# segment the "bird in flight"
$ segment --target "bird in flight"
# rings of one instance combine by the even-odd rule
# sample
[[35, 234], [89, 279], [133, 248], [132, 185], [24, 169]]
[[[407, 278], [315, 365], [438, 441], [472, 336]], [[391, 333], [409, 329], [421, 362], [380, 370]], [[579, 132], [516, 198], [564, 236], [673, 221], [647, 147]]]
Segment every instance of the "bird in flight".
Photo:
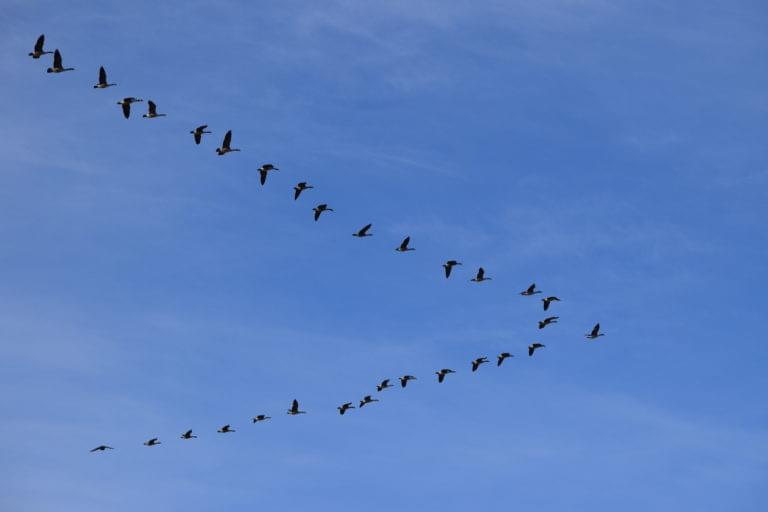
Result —
[[542, 292], [535, 289], [537, 284], [533, 283], [525, 290], [519, 293], [524, 296], [531, 296], [536, 294], [543, 293]]
[[355, 408], [352, 404], [351, 402], [347, 402], [336, 408], [340, 411], [339, 412], [340, 415], [344, 415], [346, 411], [350, 409]]
[[321, 214], [326, 211], [334, 211], [334, 210], [330, 208], [329, 209], [327, 204], [319, 204], [317, 207], [313, 208], [314, 214], [314, 220], [317, 221], [320, 217]]
[[543, 307], [544, 311], [548, 310], [551, 303], [556, 301], [560, 301], [559, 297], [554, 296], [550, 296], [545, 298], [541, 299], [543, 303]]
[[408, 381], [413, 380], [417, 380], [416, 377], [409, 375], [405, 375], [401, 377], [400, 376], [399, 380], [401, 384], [401, 387], [404, 388], [407, 386]]
[[380, 400], [372, 398], [371, 395], [367, 395], [361, 400], [360, 401], [359, 406], [361, 409], [364, 405], [369, 404], [373, 402], [377, 402]]
[[166, 116], [166, 114], [161, 113], [157, 113], [157, 106], [152, 100], [148, 100], [148, 112], [141, 117], [152, 119], [154, 118]]
[[374, 235], [368, 232], [372, 226], [372, 224], [370, 223], [360, 229], [355, 233], [351, 235], [360, 238], [369, 237]]
[[190, 429], [182, 434], [180, 437], [182, 439], [188, 440], [189, 439], [196, 438], [198, 437], [192, 434], [193, 431]]
[[133, 97], [126, 97], [116, 103], [122, 106], [123, 115], [127, 120], [130, 116], [131, 108], [132, 103], [140, 102], [144, 101], [142, 99]]
[[560, 317], [554, 316], [551, 317], [548, 317], [543, 320], [538, 322], [538, 327], [539, 329], [543, 329], [545, 327], [550, 324], [557, 323]]
[[455, 373], [455, 371], [451, 369], [442, 369], [436, 372], [435, 372], [438, 377], [438, 382], [441, 383], [444, 381], [446, 375], [450, 374], [451, 373]]
[[237, 432], [228, 424], [226, 424], [216, 431], [219, 433], [228, 433]]
[[307, 182], [299, 182], [294, 188], [294, 200], [298, 199], [300, 195], [304, 190], [314, 188], [312, 185], [308, 185]]
[[448, 260], [442, 265], [444, 269], [446, 279], [447, 278], [449, 278], [451, 274], [453, 266], [462, 265], [462, 263], [455, 260]]
[[267, 176], [270, 171], [278, 170], [280, 169], [276, 167], [270, 163], [266, 163], [261, 166], [258, 170], [260, 174], [260, 183], [262, 186], [266, 183]]
[[161, 442], [157, 439], [159, 438], [152, 438], [142, 444], [149, 447], [154, 446], [161, 444]]
[[413, 251], [416, 249], [414, 248], [409, 247], [410, 240], [410, 236], [407, 236], [395, 250], [398, 252], [402, 252]]
[[304, 411], [299, 410], [299, 405], [298, 400], [294, 399], [291, 407], [288, 411], [288, 414], [291, 415], [306, 414], [306, 412]]
[[472, 361], [472, 372], [475, 372], [480, 366], [481, 365], [488, 362], [488, 358], [483, 356]]
[[545, 347], [546, 346], [540, 343], [533, 343], [528, 346], [528, 353], [530, 357], [534, 354], [535, 350], [541, 348]]
[[111, 450], [115, 449], [113, 447], [105, 445], [100, 445], [90, 450], [91, 453], [99, 451]]
[[497, 367], [501, 365], [506, 358], [514, 357], [511, 353], [505, 352], [501, 352], [497, 357]]
[[222, 144], [222, 146], [216, 149], [216, 153], [220, 156], [222, 156], [230, 152], [239, 152], [240, 149], [230, 147], [231, 143], [232, 135], [232, 130], [228, 130], [225, 135]]
[[211, 132], [206, 130], [208, 127], [208, 125], [200, 125], [202, 126], [198, 126], [195, 130], [190, 131], [190, 134], [193, 134], [195, 142], [195, 143], [199, 145], [202, 139], [202, 135], [205, 134], [209, 134], [213, 132]]
[[487, 277], [485, 277], [485, 271], [483, 267], [479, 267], [479, 268], [475, 277], [470, 280], [470, 281], [475, 282], [482, 282], [487, 280], [491, 280], [491, 278]]
[[255, 416], [252, 420], [254, 424], [258, 422], [264, 421], [272, 418], [263, 414], [258, 414], [260, 415]]
[[44, 47], [45, 38], [44, 34], [41, 34], [36, 41], [33, 52], [30, 52], [28, 55], [34, 59], [39, 59], [42, 55], [54, 53], [49, 51], [44, 51], [43, 47]]
[[600, 330], [600, 325], [598, 322], [593, 328], [590, 333], [589, 333], [585, 335], [588, 339], [592, 339], [592, 340], [596, 339], [601, 336], [604, 336], [604, 334], [599, 332]]
[[108, 83], [107, 74], [104, 67], [100, 66], [99, 72], [98, 83], [92, 87], [98, 89], [104, 89], [118, 84], [114, 83]]
[[390, 383], [390, 379], [385, 379], [378, 385], [377, 386], [377, 391], [380, 392], [388, 388], [393, 387]]
[[62, 57], [60, 52], [57, 48], [54, 52], [53, 65], [47, 69], [47, 73], [60, 73], [73, 70], [76, 68], [67, 68], [63, 67], [62, 61]]

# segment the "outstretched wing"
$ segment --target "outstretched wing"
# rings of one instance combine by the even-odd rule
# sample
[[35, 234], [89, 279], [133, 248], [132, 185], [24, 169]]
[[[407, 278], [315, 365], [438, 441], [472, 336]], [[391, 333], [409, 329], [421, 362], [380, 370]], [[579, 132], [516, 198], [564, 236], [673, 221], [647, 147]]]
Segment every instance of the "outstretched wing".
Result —
[[156, 105], [152, 100], [148, 100], [148, 113], [153, 116], [156, 115]]
[[53, 67], [54, 69], [58, 68], [62, 68], [62, 57], [60, 52], [57, 48], [54, 53]]
[[260, 176], [260, 181], [261, 185], [264, 185], [266, 181], [267, 177], [267, 170], [265, 169], [261, 169], [259, 170]]
[[42, 53], [43, 51], [44, 44], [45, 38], [44, 34], [41, 34], [38, 38], [34, 47], [34, 51], [37, 53]]
[[230, 130], [226, 132], [226, 133], [223, 140], [222, 147], [226, 149], [229, 149], [230, 147], [232, 135], [232, 131]]
[[124, 101], [122, 104], [122, 108], [123, 114], [126, 119], [128, 119], [130, 115], [130, 103]]
[[99, 70], [99, 84], [104, 85], [108, 84], [107, 83], [107, 75], [104, 67], [102, 65]]
[[400, 246], [401, 251], [402, 250], [406, 250], [408, 247], [410, 240], [410, 236], [407, 236], [402, 242]]

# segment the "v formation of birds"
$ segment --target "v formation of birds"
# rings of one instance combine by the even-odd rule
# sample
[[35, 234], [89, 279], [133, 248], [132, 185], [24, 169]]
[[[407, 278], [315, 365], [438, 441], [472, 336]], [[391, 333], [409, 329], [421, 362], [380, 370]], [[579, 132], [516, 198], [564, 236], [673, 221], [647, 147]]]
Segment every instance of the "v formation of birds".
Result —
[[[51, 67], [47, 68], [47, 73], [59, 73], [76, 70], [64, 66], [61, 52], [58, 48], [53, 52], [44, 50], [45, 36], [41, 34], [36, 41], [34, 48], [28, 55], [34, 59], [38, 59], [44, 55], [53, 54], [53, 62]], [[351, 402], [346, 402], [337, 407], [339, 414], [343, 416], [351, 409], [360, 408], [380, 400], [370, 395], [365, 395], [356, 406]], [[220, 156], [233, 152], [241, 152], [239, 148], [232, 148], [232, 130], [227, 130], [220, 145], [215, 151]], [[140, 98], [129, 96], [118, 101], [124, 117], [129, 120], [131, 113], [131, 104], [145, 102]], [[105, 68], [101, 66], [98, 71], [97, 83], [93, 85], [93, 89], [105, 89], [118, 85], [109, 82]], [[273, 164], [265, 163], [258, 168], [261, 186], [265, 185], [269, 174], [280, 169]], [[200, 145], [204, 134], [212, 134], [204, 123], [190, 131], [195, 144]], [[147, 112], [141, 117], [150, 119], [167, 116], [158, 112], [156, 102], [147, 99]], [[451, 259], [442, 264], [446, 280], [450, 278], [456, 266], [462, 266], [461, 262]], [[315, 187], [303, 180], [294, 186], [294, 200], [298, 200], [302, 193]], [[411, 244], [411, 236], [406, 236], [394, 250], [403, 253], [417, 250]], [[323, 213], [335, 211], [327, 204], [321, 203], [312, 209], [314, 213], [313, 220], [318, 221]], [[479, 267], [474, 276], [469, 281], [477, 283], [491, 280], [483, 267]], [[595, 340], [604, 335], [598, 322], [584, 336], [589, 340]], [[353, 237], [362, 238], [371, 237], [372, 222], [352, 233]], [[445, 368], [435, 371], [437, 383], [443, 383], [448, 375], [456, 373], [454, 369]], [[541, 299], [544, 312], [549, 311], [554, 302], [561, 301], [557, 296], [549, 295]], [[286, 413], [291, 416], [306, 414], [300, 407], [298, 400], [294, 399]], [[471, 372], [475, 372], [484, 364], [489, 362], [488, 357], [482, 356], [471, 361]], [[551, 324], [558, 323], [559, 316], [548, 316], [538, 322], [538, 328], [543, 329]], [[523, 296], [531, 297], [542, 293], [533, 283], [519, 294]], [[500, 367], [506, 359], [515, 356], [507, 351], [496, 355], [496, 366]], [[533, 356], [536, 351], [546, 346], [542, 343], [534, 342], [527, 347], [529, 357]], [[410, 381], [418, 379], [412, 375], [403, 375], [397, 379], [404, 390]], [[393, 386], [389, 377], [376, 385], [377, 392], [381, 392]], [[162, 444], [159, 438], [153, 437], [143, 442], [143, 446], [152, 447]], [[237, 432], [231, 425], [225, 424], [216, 431], [222, 434]], [[115, 449], [111, 446], [102, 444], [91, 449], [90, 452], [102, 452]], [[253, 424], [272, 419], [265, 414], [259, 414], [251, 418]], [[197, 439], [192, 430], [188, 429], [179, 436], [183, 440]]]

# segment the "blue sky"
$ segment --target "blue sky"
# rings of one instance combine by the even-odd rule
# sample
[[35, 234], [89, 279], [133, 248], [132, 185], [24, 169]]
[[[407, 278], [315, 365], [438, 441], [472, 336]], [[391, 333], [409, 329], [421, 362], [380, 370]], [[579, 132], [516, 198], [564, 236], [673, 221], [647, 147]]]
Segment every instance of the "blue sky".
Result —
[[[673, 510], [750, 511], [768, 507], [768, 414], [765, 407], [768, 355], [762, 328], [768, 238], [761, 222], [768, 213], [766, 152], [768, 13], [764, 2], [688, 2], [572, 0], [515, 1], [145, 2], [6, 2], [0, 16], [0, 155], [0, 307], [1, 509], [22, 511], [319, 509], [412, 510]], [[340, 418], [334, 407], [370, 393], [381, 379], [408, 373], [420, 378], [406, 389], [387, 389], [378, 403]], [[41, 31], [76, 72], [47, 76], [48, 57], [35, 61], [26, 56]], [[564, 300], [551, 308], [561, 322], [539, 332], [540, 302], [517, 294], [531, 282]], [[153, 99], [167, 118], [124, 120], [115, 102], [125, 95]], [[517, 357], [470, 374], [470, 360], [503, 351]], [[228, 128], [241, 152], [219, 158], [213, 152]], [[260, 188], [256, 168], [266, 161], [282, 168]], [[196, 147], [188, 131], [205, 122], [214, 133]], [[101, 64], [118, 88], [92, 90]], [[608, 336], [589, 344], [582, 336], [598, 320]], [[452, 257], [465, 263], [447, 281], [439, 264]], [[317, 187], [293, 202], [292, 186], [304, 179]], [[311, 208], [323, 201], [336, 210], [314, 223]], [[290, 418], [283, 412], [296, 397], [309, 414]], [[479, 265], [494, 279], [479, 285], [467, 282]], [[349, 235], [370, 221], [375, 236], [360, 241]], [[444, 366], [458, 370], [439, 386], [432, 372]], [[393, 249], [409, 234], [415, 251], [399, 255]], [[535, 340], [548, 346], [529, 359], [524, 348]], [[273, 421], [251, 426], [250, 416], [271, 413]], [[190, 427], [201, 437], [184, 443], [177, 436]], [[110, 453], [87, 453], [101, 442], [117, 447]], [[225, 437], [214, 431], [227, 422], [238, 431]], [[157, 435], [164, 445], [147, 449], [140, 443]]]

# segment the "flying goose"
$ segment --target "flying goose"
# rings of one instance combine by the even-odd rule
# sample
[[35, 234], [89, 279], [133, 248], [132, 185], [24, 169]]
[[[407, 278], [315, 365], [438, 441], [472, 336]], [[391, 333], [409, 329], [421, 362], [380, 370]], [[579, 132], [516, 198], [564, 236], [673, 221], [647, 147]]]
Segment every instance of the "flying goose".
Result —
[[506, 358], [514, 357], [511, 353], [505, 352], [501, 352], [497, 357], [497, 367], [501, 365]]
[[113, 86], [118, 85], [114, 83], [108, 83], [107, 79], [107, 75], [104, 67], [102, 65], [99, 70], [99, 74], [98, 83], [92, 87], [98, 89], [104, 89]]
[[183, 439], [187, 440], [189, 439], [196, 438], [198, 437], [192, 434], [193, 431], [190, 429], [181, 435], [180, 438]]
[[336, 408], [339, 410], [340, 415], [344, 415], [346, 411], [350, 409], [355, 408], [352, 404], [351, 402], [347, 402]]
[[142, 99], [133, 97], [126, 97], [116, 103], [122, 106], [123, 115], [127, 120], [130, 116], [131, 106], [132, 103], [140, 102], [144, 101]]
[[455, 260], [448, 260], [442, 265], [444, 269], [445, 273], [445, 277], [448, 278], [450, 277], [452, 270], [453, 267], [458, 265], [462, 265], [462, 263]]
[[288, 414], [291, 415], [306, 414], [306, 412], [304, 411], [299, 410], [299, 405], [298, 400], [294, 399], [291, 407], [288, 411]]
[[417, 380], [416, 377], [409, 375], [405, 375], [401, 377], [400, 376], [399, 380], [401, 384], [401, 387], [404, 388], [407, 386], [408, 381], [413, 380]]
[[237, 432], [228, 424], [226, 424], [216, 431], [219, 433], [228, 433]]
[[378, 402], [379, 400], [378, 399], [374, 399], [371, 395], [367, 395], [361, 400], [360, 401], [359, 406], [361, 409], [364, 405], [369, 404], [373, 402]]
[[445, 376], [451, 373], [455, 373], [455, 371], [451, 369], [442, 369], [436, 372], [435, 372], [438, 377], [438, 382], [441, 383], [444, 381]]
[[557, 323], [559, 317], [555, 316], [551, 316], [553, 317], [548, 317], [543, 320], [538, 322], [538, 327], [539, 329], [543, 329], [545, 327], [550, 324]]
[[333, 209], [329, 208], [328, 208], [327, 204], [319, 204], [317, 207], [313, 208], [314, 214], [314, 220], [317, 222], [322, 212], [326, 211], [334, 211]]
[[473, 278], [469, 281], [476, 282], [482, 282], [487, 280], [491, 280], [491, 278], [485, 277], [485, 271], [483, 267], [479, 267], [475, 278]]
[[62, 62], [62, 57], [60, 52], [57, 48], [54, 53], [53, 65], [47, 69], [47, 73], [59, 73], [73, 70], [76, 68], [64, 68]]
[[352, 236], [358, 237], [360, 238], [373, 236], [373, 234], [369, 233], [368, 232], [372, 226], [372, 224], [370, 223], [360, 229], [355, 233], [354, 232]]
[[203, 133], [204, 134], [209, 134], [213, 132], [211, 132], [206, 130], [208, 127], [208, 125], [200, 125], [202, 126], [198, 126], [195, 130], [189, 132], [194, 136], [195, 143], [199, 145], [201, 141]]
[[45, 37], [42, 33], [38, 38], [34, 46], [34, 50], [27, 55], [31, 56], [34, 59], [39, 59], [42, 55], [54, 53], [49, 51], [44, 51], [43, 47], [44, 45]]
[[152, 438], [142, 444], [149, 447], [154, 446], [161, 444], [161, 442], [157, 439], [159, 438]]
[[601, 336], [604, 336], [604, 334], [599, 332], [600, 330], [600, 325], [598, 322], [593, 328], [590, 333], [589, 333], [585, 335], [588, 339], [592, 339], [593, 340]]
[[148, 119], [166, 116], [166, 114], [161, 114], [157, 113], [157, 109], [156, 105], [152, 100], [148, 100], [148, 113], [143, 115], [144, 118], [150, 118]]
[[92, 453], [98, 451], [113, 450], [114, 448], [110, 446], [104, 445], [100, 445], [96, 447], [90, 450], [88, 450]]
[[377, 391], [380, 392], [388, 388], [393, 387], [390, 383], [390, 379], [384, 379], [380, 384], [375, 387], [377, 387]]
[[258, 171], [260, 174], [260, 183], [263, 187], [266, 181], [268, 172], [275, 170], [280, 170], [271, 163], [266, 163], [259, 167]]
[[534, 354], [535, 350], [541, 348], [545, 347], [546, 346], [540, 343], [533, 343], [528, 346], [528, 353], [530, 357]]
[[531, 296], [536, 294], [543, 293], [540, 291], [535, 289], [537, 284], [533, 283], [525, 290], [519, 293], [524, 296]]
[[299, 182], [294, 188], [294, 200], [298, 199], [302, 191], [308, 189], [315, 188], [311, 185], [308, 185], [307, 182]]
[[252, 420], [254, 424], [258, 422], [264, 421], [272, 418], [263, 414], [258, 414], [260, 415], [255, 416]]
[[555, 301], [560, 301], [559, 297], [554, 296], [550, 296], [543, 299], [541, 299], [543, 303], [543, 307], [544, 311], [548, 310], [551, 303]]
[[410, 242], [410, 236], [407, 236], [395, 250], [398, 252], [402, 252], [413, 251], [416, 249], [414, 248], [408, 247], [408, 246]]
[[487, 357], [483, 356], [472, 361], [472, 372], [475, 372], [480, 366], [481, 365], [485, 363], [489, 363]]
[[232, 135], [232, 130], [228, 130], [225, 135], [221, 147], [216, 149], [216, 153], [220, 156], [224, 155], [230, 152], [240, 151], [240, 149], [232, 148], [230, 147]]

